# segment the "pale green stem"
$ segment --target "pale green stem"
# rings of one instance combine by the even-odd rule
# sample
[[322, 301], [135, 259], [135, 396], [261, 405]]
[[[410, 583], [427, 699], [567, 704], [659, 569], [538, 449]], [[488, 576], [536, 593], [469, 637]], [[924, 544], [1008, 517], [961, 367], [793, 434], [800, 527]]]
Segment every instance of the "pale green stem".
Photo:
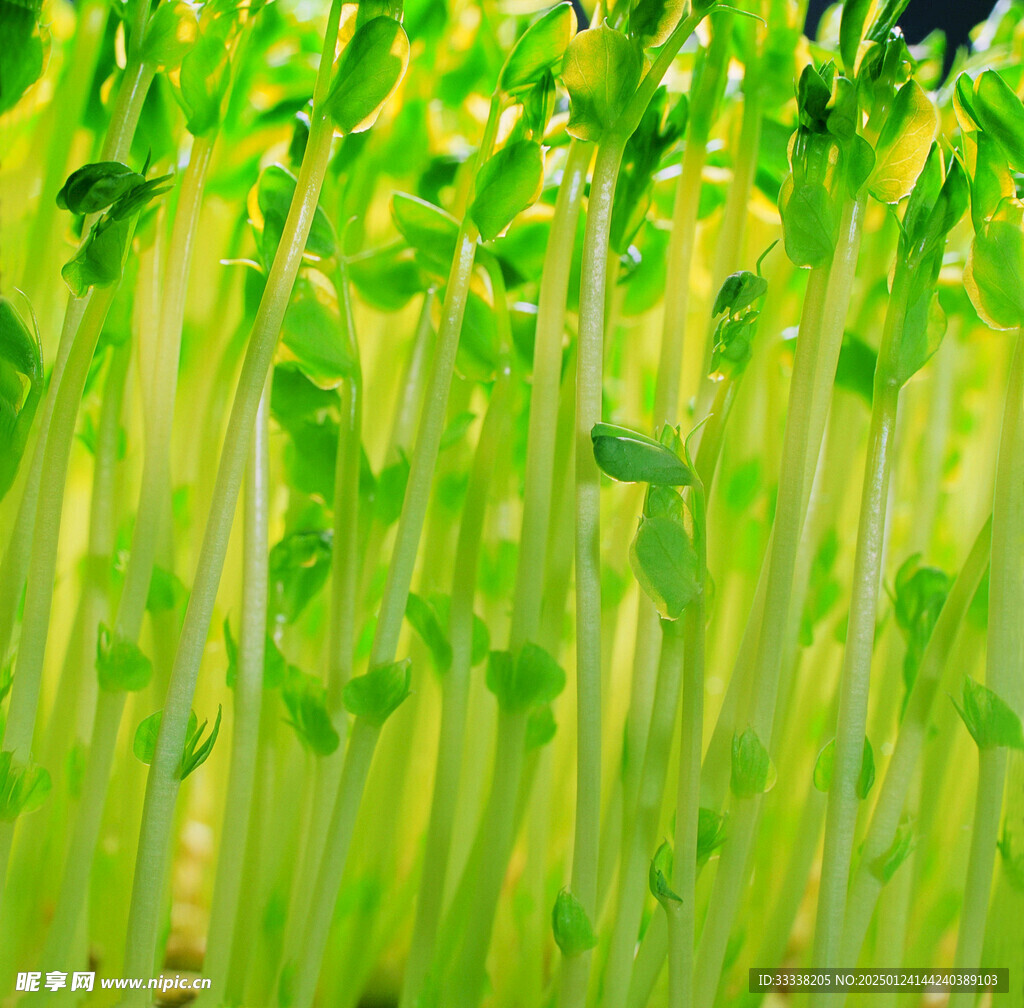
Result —
[[[212, 614], [259, 402], [301, 260], [329, 159], [333, 128], [319, 101], [316, 106], [308, 142], [294, 196], [256, 318], [235, 395], [217, 476], [214, 496], [169, 687], [147, 785], [129, 920], [125, 962], [126, 974], [148, 975], [153, 968], [174, 806], [180, 782], [177, 775], [200, 664]], [[332, 5], [315, 98], [321, 96], [329, 82], [340, 1]], [[146, 997], [131, 993], [124, 1004], [142, 1005]]]
[[260, 403], [250, 451], [245, 492], [243, 535], [243, 580], [241, 626], [239, 639], [237, 676], [234, 691], [234, 721], [227, 793], [225, 802], [216, 879], [213, 890], [203, 972], [211, 981], [210, 993], [213, 999], [224, 997], [239, 912], [244, 860], [240, 855], [246, 848], [251, 821], [262, 698], [267, 607], [270, 500], [271, 492], [269, 446], [269, 381]]
[[[908, 272], [898, 266], [882, 339], [875, 381], [859, 517], [846, 645], [840, 681], [834, 760], [826, 814], [824, 850], [816, 922], [813, 962], [815, 968], [840, 968], [840, 951], [851, 860], [860, 800], [857, 791], [863, 759], [872, 655], [874, 647], [877, 598], [880, 581], [888, 492], [900, 386], [892, 376], [889, 360], [902, 339], [908, 292]], [[823, 994], [812, 997], [812, 1003], [829, 998]]]
[[[1010, 370], [997, 466], [993, 509], [986, 670], [986, 686], [1003, 698], [1020, 717], [1022, 710], [1020, 610], [1021, 586], [1024, 581], [1024, 365], [1024, 325], [1018, 329]], [[979, 749], [979, 767], [973, 828], [954, 967], [962, 969], [980, 967], [1002, 806], [1007, 757], [1005, 748]], [[959, 990], [950, 997], [950, 1008], [965, 1008], [975, 997]]]

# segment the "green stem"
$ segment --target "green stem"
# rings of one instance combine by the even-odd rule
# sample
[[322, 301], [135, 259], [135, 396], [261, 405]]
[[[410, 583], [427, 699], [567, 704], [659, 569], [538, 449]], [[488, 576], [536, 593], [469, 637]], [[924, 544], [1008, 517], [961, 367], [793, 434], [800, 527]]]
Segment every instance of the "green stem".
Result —
[[892, 848], [939, 698], [944, 694], [940, 687], [944, 670], [959, 676], [959, 668], [952, 667], [949, 657], [968, 609], [988, 565], [991, 540], [991, 522], [990, 518], [979, 532], [938, 616], [908, 698], [893, 753], [881, 782], [849, 893], [841, 954], [843, 964], [853, 964], [858, 958], [876, 901], [884, 884], [875, 873], [872, 864]]
[[697, 569], [701, 574], [701, 591], [683, 616], [685, 652], [678, 782], [674, 844], [673, 889], [681, 897], [678, 912], [668, 914], [670, 1005], [674, 1008], [690, 1008], [694, 1003], [694, 953], [696, 938], [696, 890], [704, 693], [706, 606], [706, 524], [704, 487], [697, 484], [692, 492], [693, 539], [697, 554]]
[[238, 852], [245, 851], [251, 821], [262, 698], [268, 586], [269, 519], [270, 515], [269, 386], [264, 390], [256, 420], [247, 473], [243, 533], [243, 590], [237, 676], [234, 692], [234, 722], [227, 794], [225, 802], [218, 863], [211, 905], [203, 972], [210, 980], [215, 999], [224, 996], [235, 934], [244, 861]]
[[308, 1008], [312, 1005], [337, 896], [343, 875], [357, 815], [380, 729], [360, 718], [353, 724], [337, 797], [328, 831], [329, 842], [325, 850], [312, 896], [307, 927], [307, 936], [296, 979], [294, 1008]]
[[432, 961], [450, 858], [452, 827], [458, 795], [469, 692], [473, 625], [473, 606], [479, 550], [492, 474], [508, 432], [511, 386], [507, 370], [498, 379], [484, 419], [470, 475], [453, 566], [449, 626], [452, 661], [442, 683], [443, 703], [431, 808], [413, 936], [404, 976], [400, 1006], [408, 1008], [415, 1004]]
[[638, 795], [632, 824], [623, 847], [623, 862], [620, 868], [618, 901], [603, 987], [603, 1004], [611, 1008], [621, 1008], [625, 1005], [633, 969], [634, 955], [647, 888], [647, 868], [655, 847], [676, 720], [678, 716], [684, 661], [684, 639], [680, 627], [662, 620], [662, 645], [657, 682]]
[[[223, 565], [257, 411], [284, 316], [301, 260], [329, 159], [333, 128], [320, 102], [314, 109], [310, 133], [294, 196], [257, 314], [236, 391], [196, 574], [175, 659], [146, 790], [129, 921], [125, 963], [126, 973], [142, 976], [152, 972], [174, 807], [180, 782], [177, 775], [198, 674]], [[332, 4], [316, 93], [322, 94], [329, 83], [340, 1]], [[131, 993], [124, 1004], [142, 1004], [146, 997]]]
[[896, 279], [889, 305], [876, 372], [857, 535], [846, 645], [840, 683], [833, 772], [828, 798], [822, 870], [818, 902], [813, 959], [815, 968], [838, 968], [850, 869], [860, 800], [857, 791], [864, 753], [872, 654], [874, 649], [877, 598], [880, 580], [892, 451], [901, 385], [891, 376], [888, 360], [901, 341], [908, 294], [908, 273], [897, 265]]
[[535, 639], [539, 631], [543, 581], [551, 511], [551, 502], [565, 323], [565, 309], [579, 214], [586, 176], [593, 152], [592, 145], [574, 141], [570, 147], [555, 205], [540, 284], [524, 480], [523, 512], [510, 633], [510, 649], [514, 652], [524, 643]]
[[[764, 607], [753, 671], [754, 694], [749, 721], [764, 746], [771, 752], [771, 737], [779, 679], [789, 620], [790, 594], [806, 505], [823, 434], [859, 249], [864, 198], [845, 202], [837, 247], [830, 269], [813, 269], [808, 284], [794, 362]], [[712, 1003], [719, 982], [728, 941], [746, 876], [747, 863], [758, 821], [760, 802], [757, 796], [736, 799], [729, 835], [722, 852], [708, 914], [699, 943], [694, 1001], [700, 1005]]]
[[[1024, 556], [1019, 547], [1024, 528], [1024, 324], [1018, 330], [1010, 371], [997, 466], [993, 509], [986, 670], [986, 686], [1001, 696], [1020, 717], [1024, 690], [1020, 682], [1020, 634], [1019, 587], [1024, 576]], [[999, 828], [1007, 759], [1005, 748], [980, 749], [976, 804], [954, 968], [975, 968], [980, 967]], [[961, 1008], [973, 1002], [973, 996], [960, 991], [950, 997], [950, 1008]]]

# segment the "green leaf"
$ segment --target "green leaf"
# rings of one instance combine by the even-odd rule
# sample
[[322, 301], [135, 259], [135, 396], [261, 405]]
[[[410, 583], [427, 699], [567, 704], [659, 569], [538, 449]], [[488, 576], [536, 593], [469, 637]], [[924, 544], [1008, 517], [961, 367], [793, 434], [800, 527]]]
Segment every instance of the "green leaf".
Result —
[[938, 568], [918, 565], [920, 554], [915, 554], [904, 562], [897, 573], [894, 586], [894, 614], [897, 625], [902, 632], [907, 645], [903, 669], [904, 680], [908, 691], [913, 684], [923, 653], [948, 594], [952, 584], [950, 576]]
[[36, 410], [43, 391], [44, 375], [41, 345], [10, 300], [0, 295], [0, 499], [4, 496], [13, 483], [26, 447]]
[[[289, 671], [287, 661], [271, 635], [267, 633], [265, 637], [263, 660], [262, 688], [266, 690], [277, 689], [286, 683]], [[225, 618], [223, 625], [227, 663], [225, 680], [228, 689], [234, 689], [237, 683], [239, 658], [237, 645], [231, 631], [229, 618]]]
[[1024, 171], [1024, 105], [996, 71], [987, 69], [980, 75], [975, 84], [972, 104], [970, 110], [984, 130], [996, 140], [1010, 165], [1018, 171]]
[[596, 946], [597, 940], [588, 916], [582, 905], [568, 889], [564, 889], [557, 895], [552, 914], [552, 925], [556, 944], [565, 956], [570, 957], [578, 955]]
[[712, 310], [712, 318], [722, 313], [735, 314], [747, 308], [767, 292], [768, 284], [765, 279], [747, 270], [731, 273], [721, 285]]
[[26, 765], [14, 760], [13, 752], [3, 750], [0, 754], [0, 821], [12, 822], [20, 815], [30, 813], [42, 805], [51, 789], [51, 779], [47, 769], [31, 763]]
[[753, 728], [749, 726], [742, 734], [735, 733], [732, 741], [731, 788], [734, 795], [741, 798], [751, 797], [768, 791], [774, 786], [777, 774], [769, 755]]
[[326, 101], [327, 110], [340, 130], [346, 134], [363, 132], [372, 127], [384, 105], [398, 87], [407, 69], [409, 58], [409, 41], [403, 26], [391, 17], [379, 17], [360, 25], [343, 52]]
[[629, 34], [644, 48], [657, 47], [665, 43], [687, 10], [686, 0], [632, 0], [629, 22]]
[[171, 70], [178, 68], [185, 56], [195, 43], [198, 36], [198, 24], [196, 8], [183, 0], [162, 0], [148, 20], [142, 47], [142, 60], [160, 69]]
[[682, 898], [672, 890], [670, 885], [673, 867], [673, 851], [669, 843], [665, 841], [660, 845], [651, 861], [649, 872], [649, 887], [652, 894], [662, 906], [668, 909], [682, 903]]
[[895, 203], [909, 194], [925, 163], [938, 127], [938, 114], [933, 104], [915, 80], [909, 80], [897, 93], [876, 144], [874, 169], [868, 181], [870, 193], [881, 202]]
[[[162, 709], [144, 718], [137, 727], [133, 739], [133, 752], [137, 759], [144, 764], [151, 765], [155, 754], [156, 744], [162, 717]], [[191, 719], [196, 718], [193, 712]]]
[[844, 0], [840, 25], [840, 49], [843, 65], [848, 75], [852, 78], [855, 67], [857, 53], [863, 33], [865, 20], [872, 5], [870, 0]]
[[187, 590], [182, 582], [174, 573], [159, 565], [154, 565], [147, 596], [146, 609], [151, 613], [156, 614], [174, 609], [187, 595]]
[[456, 360], [456, 368], [459, 375], [469, 381], [488, 382], [493, 380], [500, 363], [499, 332], [494, 309], [481, 297], [470, 290], [467, 300], [462, 323]]
[[909, 0], [882, 0], [875, 17], [866, 37], [869, 41], [878, 42], [884, 42], [890, 35], [898, 20], [908, 5]]
[[111, 692], [124, 691], [137, 691], [145, 688], [151, 680], [153, 669], [152, 663], [133, 640], [120, 636], [112, 637], [110, 629], [101, 623], [97, 640], [97, 670], [100, 688]]
[[550, 9], [529, 26], [517, 42], [505, 62], [498, 79], [498, 89], [507, 94], [514, 94], [537, 83], [562, 60], [565, 51], [576, 29], [576, 16], [571, 3], [563, 2]]
[[351, 679], [344, 688], [343, 699], [345, 706], [353, 715], [360, 717], [377, 727], [382, 726], [391, 713], [406, 699], [410, 692], [411, 664], [409, 660], [405, 660], [377, 666], [365, 674]]
[[499, 151], [483, 165], [477, 175], [474, 199], [469, 211], [484, 240], [491, 240], [497, 237], [521, 211], [532, 205], [540, 194], [543, 181], [543, 155], [540, 145], [533, 141], [524, 140], [510, 144]]
[[999, 695], [987, 687], [968, 677], [964, 681], [961, 703], [953, 702], [979, 748], [983, 750], [1000, 747], [1024, 750], [1024, 733], [1019, 716]]
[[913, 847], [911, 830], [908, 823], [901, 823], [890, 846], [885, 852], [871, 860], [868, 866], [871, 873], [880, 883], [884, 884], [888, 882], [910, 853]]
[[532, 707], [542, 706], [551, 703], [561, 692], [565, 684], [565, 673], [547, 651], [534, 643], [526, 643], [515, 658], [509, 651], [494, 651], [490, 653], [486, 676], [486, 686], [495, 696], [501, 708], [511, 713], [528, 711]]
[[[833, 772], [835, 748], [835, 739], [831, 739], [823, 748], [817, 757], [813, 773], [813, 781], [816, 789], [826, 793], [830, 790]], [[862, 800], [868, 796], [875, 779], [875, 765], [872, 746], [865, 736], [861, 767], [856, 785], [856, 796]]]
[[830, 260], [834, 249], [839, 220], [838, 211], [835, 201], [824, 185], [816, 182], [796, 182], [791, 174], [784, 181], [780, 189], [778, 203], [783, 225], [784, 244], [788, 256], [797, 267], [816, 267], [824, 265]]
[[272, 547], [269, 556], [269, 617], [272, 622], [294, 623], [325, 584], [330, 572], [332, 535], [328, 530], [291, 532]]
[[132, 189], [145, 182], [144, 177], [120, 162], [108, 161], [87, 164], [78, 169], [69, 176], [56, 196], [56, 203], [59, 208], [77, 214], [90, 214], [105, 210]]
[[636, 90], [641, 78], [642, 58], [640, 50], [620, 32], [604, 24], [577, 33], [567, 47], [562, 73], [563, 82], [570, 94], [570, 118], [566, 128], [571, 136], [583, 140], [598, 141], [613, 126]]
[[726, 837], [726, 816], [708, 808], [700, 807], [698, 813], [697, 862], [699, 867], [707, 862], [715, 851], [725, 843]]
[[335, 309], [324, 301], [313, 284], [301, 281], [297, 283], [282, 326], [282, 342], [295, 357], [303, 372], [322, 388], [333, 388], [356, 372], [356, 364], [343, 333], [342, 321]]
[[124, 259], [126, 255], [131, 231], [131, 223], [126, 220], [114, 220], [104, 217], [94, 225], [83, 245], [72, 259], [61, 269], [61, 274], [69, 288], [76, 297], [83, 297], [91, 287], [109, 287], [120, 280]]
[[179, 91], [175, 92], [186, 114], [186, 129], [195, 136], [201, 136], [216, 128], [220, 122], [222, 104], [230, 80], [229, 37], [237, 22], [234, 13], [208, 18], [206, 14], [207, 3], [200, 20], [198, 39], [182, 60], [179, 76]]
[[541, 748], [551, 742], [557, 731], [557, 726], [551, 706], [550, 705], [533, 709], [529, 712], [527, 719], [525, 746], [525, 751], [529, 752]]
[[692, 473], [683, 461], [674, 452], [659, 441], [624, 427], [598, 422], [590, 431], [595, 458], [599, 467], [610, 477], [621, 482], [641, 482], [669, 486], [693, 485], [695, 481]]
[[[478, 616], [473, 614], [470, 662], [474, 667], [487, 659], [490, 646], [490, 636], [486, 623]], [[429, 603], [435, 613], [440, 626], [447, 629], [450, 625], [450, 597], [444, 594], [434, 593], [429, 598]]]
[[442, 675], [450, 670], [452, 657], [451, 647], [447, 637], [447, 626], [441, 624], [437, 613], [432, 605], [415, 593], [410, 592], [406, 603], [406, 617], [423, 641], [430, 652], [437, 670]]
[[964, 285], [978, 313], [986, 324], [997, 329], [1012, 329], [1024, 322], [1024, 234], [1021, 227], [1021, 214], [1019, 208], [1004, 200], [995, 216], [976, 231], [964, 275]]
[[394, 193], [391, 204], [391, 214], [396, 227], [412, 248], [423, 254], [433, 263], [439, 264], [441, 270], [447, 270], [455, 253], [459, 226], [457, 221], [449, 214], [440, 208], [417, 197], [402, 193]]
[[328, 756], [338, 748], [340, 740], [327, 709], [326, 690], [320, 680], [290, 665], [282, 689], [282, 698], [289, 715], [288, 722], [295, 730], [301, 743], [317, 756]]
[[[263, 219], [263, 230], [261, 242], [261, 254], [266, 263], [271, 263], [277, 250], [294, 196], [297, 180], [286, 168], [279, 164], [272, 164], [261, 173], [257, 187], [257, 203]], [[337, 253], [336, 239], [330, 222], [319, 204], [315, 211], [306, 244], [306, 253], [321, 259], [332, 259]]]
[[38, 10], [31, 5], [10, 0], [0, 0], [0, 53], [4, 54], [0, 60], [0, 115], [14, 107], [28, 88], [41, 77], [44, 65], [44, 46], [38, 28]]
[[201, 725], [194, 727], [192, 719], [190, 719], [179, 775], [181, 780], [185, 779], [208, 759], [216, 742], [221, 724], [222, 709], [219, 704], [214, 725], [208, 737], [204, 741], [203, 736], [208, 722], [204, 720]]
[[652, 600], [661, 615], [670, 620], [679, 619], [686, 607], [703, 591], [696, 552], [684, 526], [677, 520], [661, 515], [643, 519], [631, 546], [630, 563], [641, 587]]

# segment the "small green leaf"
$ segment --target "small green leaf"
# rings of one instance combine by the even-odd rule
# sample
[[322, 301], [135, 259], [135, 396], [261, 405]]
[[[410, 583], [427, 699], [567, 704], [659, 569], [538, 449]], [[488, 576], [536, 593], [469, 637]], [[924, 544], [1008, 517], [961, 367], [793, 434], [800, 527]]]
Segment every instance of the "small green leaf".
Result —
[[525, 744], [525, 751], [529, 752], [541, 748], [551, 742], [557, 731], [557, 726], [551, 706], [547, 705], [530, 711], [527, 720]]
[[712, 318], [722, 313], [735, 314], [748, 307], [767, 292], [768, 285], [765, 279], [747, 270], [731, 273], [725, 280], [720, 288], [712, 310]]
[[857, 52], [863, 33], [865, 21], [872, 5], [871, 0], [844, 0], [840, 25], [840, 51], [844, 68], [851, 78], [855, 68]]
[[195, 43], [198, 36], [198, 25], [196, 8], [183, 0], [165, 0], [157, 6], [148, 21], [142, 47], [142, 60], [160, 69], [171, 70], [179, 67], [183, 59]]
[[[263, 218], [263, 230], [261, 244], [261, 253], [265, 262], [269, 263], [273, 261], [294, 196], [297, 180], [286, 168], [279, 164], [272, 164], [261, 173], [257, 186], [257, 203]], [[315, 211], [306, 244], [306, 253], [321, 259], [330, 259], [336, 255], [336, 241], [332, 225], [319, 204]]]
[[334, 752], [341, 742], [327, 710], [326, 690], [320, 680], [289, 665], [282, 689], [282, 698], [289, 715], [288, 722], [295, 730], [301, 743], [317, 756], [327, 756]]
[[429, 649], [438, 673], [443, 674], [450, 670], [452, 657], [451, 648], [447, 638], [447, 626], [442, 625], [433, 606], [415, 593], [410, 592], [406, 603], [406, 617]]
[[684, 526], [677, 520], [660, 515], [643, 519], [631, 546], [630, 563], [641, 587], [652, 600], [661, 615], [670, 620], [678, 619], [686, 608], [703, 591], [696, 552]]
[[61, 274], [69, 288], [76, 297], [83, 297], [91, 287], [108, 287], [119, 281], [131, 231], [131, 223], [126, 220], [113, 220], [105, 216], [94, 225], [83, 245], [72, 259], [61, 269]]
[[599, 422], [590, 430], [595, 458], [599, 467], [609, 476], [621, 482], [641, 482], [669, 486], [692, 485], [695, 481], [692, 473], [678, 455], [659, 441], [624, 427]]
[[884, 884], [888, 882], [910, 853], [913, 847], [911, 830], [908, 823], [902, 823], [898, 828], [891, 845], [886, 851], [872, 860], [868, 866], [871, 873], [880, 883]]
[[351, 679], [344, 688], [343, 699], [345, 706], [353, 715], [360, 717], [377, 727], [382, 726], [391, 713], [406, 699], [410, 692], [411, 664], [409, 660], [405, 660], [377, 666], [365, 674]]
[[1024, 750], [1024, 733], [1019, 716], [998, 694], [967, 676], [964, 682], [961, 703], [953, 702], [979, 748], [983, 750], [1001, 747]]
[[110, 161], [86, 164], [70, 175], [56, 196], [56, 203], [59, 208], [77, 214], [90, 214], [105, 210], [133, 188], [146, 182], [144, 177], [120, 162]]
[[975, 84], [972, 104], [970, 110], [985, 131], [997, 141], [1011, 167], [1019, 171], [1024, 171], [1024, 104], [1003, 80], [995, 70], [986, 70], [980, 75]]
[[187, 590], [181, 580], [171, 571], [159, 565], [154, 565], [147, 596], [146, 609], [151, 613], [156, 614], [174, 609], [187, 596]]
[[1022, 230], [1020, 209], [1005, 199], [996, 215], [977, 229], [964, 274], [964, 283], [972, 302], [982, 319], [990, 326], [997, 329], [1012, 329], [1024, 322], [1024, 234]]
[[734, 734], [732, 745], [731, 788], [734, 795], [741, 798], [751, 797], [768, 791], [774, 786], [777, 774], [769, 755], [752, 727], [748, 727], [742, 734], [738, 733]]
[[506, 94], [514, 94], [537, 83], [562, 60], [566, 48], [576, 29], [576, 16], [570, 3], [563, 2], [550, 9], [529, 26], [517, 42], [509, 55], [499, 76], [498, 88]]
[[868, 181], [871, 194], [881, 202], [896, 203], [909, 193], [924, 166], [938, 126], [938, 114], [933, 104], [915, 80], [909, 80], [897, 93], [878, 139], [874, 169]]
[[204, 135], [217, 127], [221, 117], [221, 107], [230, 79], [229, 38], [237, 23], [235, 12], [207, 17], [207, 11], [212, 5], [206, 4], [201, 15], [197, 41], [182, 59], [179, 77], [180, 92], [176, 91], [186, 114], [186, 129], [195, 136]]
[[707, 862], [715, 851], [725, 843], [726, 837], [726, 816], [710, 808], [700, 807], [698, 814], [697, 865], [701, 866]]
[[493, 240], [510, 224], [517, 214], [533, 204], [540, 194], [543, 181], [543, 155], [540, 145], [533, 141], [523, 140], [508, 145], [496, 153], [481, 167], [476, 180], [475, 197], [469, 211], [484, 240]]
[[11, 301], [0, 295], [0, 499], [4, 496], [13, 483], [26, 447], [37, 407], [42, 395], [44, 373], [41, 346]]
[[[835, 739], [831, 739], [823, 748], [817, 757], [813, 773], [813, 781], [816, 789], [826, 793], [830, 790], [833, 772], [835, 748]], [[862, 800], [868, 796], [875, 779], [875, 765], [872, 746], [865, 736], [861, 767], [856, 786], [856, 796]]]
[[391, 214], [396, 227], [412, 248], [426, 256], [430, 262], [438, 264], [441, 270], [447, 270], [455, 253], [459, 226], [457, 221], [449, 214], [440, 208], [417, 197], [403, 193], [394, 193], [391, 205]]
[[391, 17], [378, 17], [361, 25], [343, 51], [326, 103], [328, 112], [340, 130], [346, 134], [363, 132], [372, 127], [384, 105], [398, 87], [407, 69], [409, 58], [409, 41], [403, 26]]
[[562, 78], [570, 96], [570, 118], [566, 128], [570, 135], [581, 140], [599, 141], [615, 123], [639, 85], [642, 69], [641, 51], [622, 33], [603, 23], [574, 35], [566, 50]]
[[47, 769], [31, 763], [26, 765], [14, 760], [13, 752], [3, 750], [0, 754], [0, 821], [12, 822], [20, 815], [30, 813], [42, 805], [51, 789], [51, 779]]
[[291, 532], [271, 548], [269, 556], [269, 618], [274, 622], [294, 623], [326, 583], [330, 570], [332, 537], [329, 530]]
[[3, 55], [0, 61], [0, 115], [14, 107], [28, 88], [41, 77], [44, 66], [44, 44], [38, 28], [38, 6], [4, 0], [0, 5], [0, 51]]
[[111, 692], [126, 691], [137, 691], [145, 688], [151, 680], [153, 669], [152, 663], [135, 642], [119, 635], [113, 639], [109, 628], [101, 623], [97, 641], [97, 670], [100, 688]]
[[137, 759], [144, 764], [151, 765], [155, 754], [156, 744], [162, 717], [162, 709], [144, 718], [138, 725], [133, 738], [133, 752]]
[[796, 182], [791, 174], [784, 181], [780, 189], [778, 203], [783, 225], [784, 244], [787, 254], [795, 266], [803, 267], [817, 267], [827, 264], [834, 250], [839, 220], [838, 211], [835, 201], [824, 185], [816, 182]]
[[597, 940], [588, 916], [582, 905], [568, 889], [563, 889], [557, 896], [552, 915], [552, 926], [556, 943], [564, 955], [569, 957], [578, 955], [596, 946]]
[[180, 770], [180, 779], [183, 780], [207, 760], [216, 742], [221, 724], [222, 712], [221, 706], [219, 705], [214, 725], [208, 737], [204, 741], [203, 734], [209, 722], [205, 721], [193, 729], [191, 718]]
[[507, 651], [494, 651], [490, 653], [486, 676], [486, 686], [496, 697], [501, 708], [510, 712], [524, 712], [531, 708], [551, 703], [561, 692], [565, 684], [565, 673], [553, 658], [542, 647], [528, 642], [522, 647], [517, 658]]
[[682, 902], [682, 898], [672, 890], [670, 885], [673, 867], [673, 851], [669, 843], [665, 841], [659, 847], [652, 859], [649, 870], [649, 887], [652, 894], [664, 908], [668, 910]]
[[349, 346], [344, 336], [342, 322], [335, 307], [326, 303], [313, 284], [301, 281], [297, 283], [282, 326], [282, 343], [295, 357], [303, 372], [322, 388], [333, 388], [355, 373], [356, 365]]
[[686, 11], [687, 7], [686, 0], [633, 0], [629, 18], [629, 33], [644, 48], [661, 46], [666, 42]]

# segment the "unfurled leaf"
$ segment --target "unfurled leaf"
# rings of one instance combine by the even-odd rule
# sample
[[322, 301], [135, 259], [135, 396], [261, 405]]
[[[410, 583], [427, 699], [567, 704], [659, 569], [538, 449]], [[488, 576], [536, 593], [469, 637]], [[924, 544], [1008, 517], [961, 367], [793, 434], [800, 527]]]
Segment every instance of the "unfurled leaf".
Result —
[[[831, 739], [818, 755], [813, 772], [813, 781], [816, 789], [827, 793], [831, 788], [835, 751], [835, 739]], [[861, 767], [856, 786], [857, 798], [865, 799], [870, 791], [875, 779], [875, 766], [873, 750], [869, 740], [865, 736]]]
[[23, 764], [15, 760], [11, 751], [2, 751], [0, 755], [0, 821], [13, 822], [18, 816], [32, 812], [44, 802], [51, 789], [51, 780], [49, 772], [43, 767], [33, 764]]
[[320, 680], [290, 665], [282, 689], [282, 698], [289, 715], [288, 721], [295, 730], [301, 743], [317, 756], [328, 756], [337, 749], [340, 740], [327, 709], [326, 690]]
[[405, 73], [409, 59], [409, 41], [403, 26], [391, 17], [378, 17], [361, 25], [344, 50], [326, 101], [328, 111], [338, 128], [345, 133], [361, 133], [373, 125], [384, 105], [398, 87]]
[[961, 703], [953, 702], [979, 748], [983, 750], [1000, 747], [1024, 750], [1024, 733], [1019, 716], [996, 692], [968, 677], [964, 682]]
[[568, 889], [563, 889], [557, 896], [552, 915], [552, 926], [556, 943], [564, 955], [569, 957], [578, 955], [596, 946], [597, 940], [588, 916], [582, 905]]
[[555, 660], [541, 647], [532, 643], [526, 643], [516, 657], [507, 651], [494, 651], [490, 653], [486, 676], [486, 686], [496, 697], [501, 708], [509, 712], [521, 712], [551, 703], [561, 692], [565, 684], [565, 673]]
[[376, 666], [365, 674], [351, 679], [344, 688], [343, 699], [345, 706], [353, 715], [360, 717], [377, 727], [382, 726], [389, 716], [410, 695], [411, 663], [407, 660]]
[[687, 10], [686, 0], [633, 0], [629, 17], [629, 33], [644, 48], [661, 46], [669, 37]]
[[964, 284], [973, 304], [986, 324], [997, 329], [1012, 329], [1024, 322], [1024, 234], [1020, 207], [1005, 199], [996, 214], [976, 231], [964, 275]]
[[135, 691], [143, 689], [149, 684], [153, 670], [152, 663], [135, 642], [121, 636], [113, 636], [109, 628], [101, 624], [99, 630], [97, 641], [97, 670], [100, 688], [111, 692], [124, 691]]
[[676, 453], [657, 440], [624, 427], [599, 422], [590, 430], [595, 458], [599, 467], [609, 476], [621, 482], [642, 482], [670, 486], [692, 485], [695, 481], [691, 471]]
[[642, 519], [630, 550], [630, 564], [641, 587], [651, 599], [662, 616], [671, 620], [678, 619], [689, 604], [695, 600], [702, 590], [702, 583], [696, 551], [682, 522], [661, 515]]
[[566, 128], [570, 135], [582, 140], [598, 141], [614, 124], [636, 90], [641, 77], [642, 57], [639, 49], [622, 33], [604, 23], [575, 34], [567, 49], [562, 72], [563, 81], [570, 94], [570, 118]]
[[195, 43], [198, 36], [197, 8], [183, 0], [165, 0], [158, 5], [148, 21], [142, 47], [142, 57], [144, 61], [162, 69], [171, 70], [178, 68], [185, 56]]
[[751, 797], [768, 791], [775, 785], [776, 771], [768, 753], [753, 728], [749, 727], [741, 733], [734, 734], [732, 745], [731, 780], [731, 789], [734, 795], [741, 798]]
[[938, 126], [938, 115], [933, 104], [916, 81], [910, 80], [898, 91], [881, 131], [875, 150], [875, 165], [868, 182], [871, 194], [881, 202], [896, 203], [909, 193], [924, 166]]
[[1011, 167], [1019, 171], [1024, 171], [1024, 104], [1003, 80], [995, 70], [986, 70], [978, 78], [975, 84], [970, 111], [982, 128], [996, 140]]
[[778, 203], [783, 225], [784, 244], [788, 256], [795, 265], [802, 267], [815, 267], [825, 265], [831, 257], [834, 249], [839, 220], [838, 208], [833, 197], [825, 186], [816, 182], [797, 182], [791, 174], [784, 181], [780, 190]]
[[540, 145], [533, 141], [522, 140], [511, 144], [501, 149], [482, 166], [477, 176], [474, 200], [468, 212], [485, 240], [495, 239], [512, 221], [516, 215], [534, 203], [540, 193], [543, 181], [543, 157]]
[[550, 9], [529, 26], [517, 42], [506, 60], [499, 77], [498, 88], [507, 94], [514, 94], [537, 83], [560, 62], [576, 28], [576, 16], [570, 3], [563, 2]]
[[402, 193], [394, 193], [391, 205], [392, 218], [396, 227], [412, 248], [428, 257], [430, 261], [439, 265], [440, 269], [447, 270], [455, 253], [459, 227], [458, 222], [444, 210], [417, 197]]
[[[296, 178], [280, 164], [272, 164], [261, 173], [257, 187], [257, 203], [263, 219], [263, 228], [261, 242], [261, 253], [266, 263], [271, 263], [278, 247], [297, 184]], [[311, 255], [321, 259], [333, 258], [336, 254], [336, 241], [332, 226], [319, 204], [315, 211], [306, 244], [306, 251]]]
[[442, 625], [434, 608], [424, 599], [410, 591], [406, 606], [406, 617], [430, 651], [437, 671], [442, 674], [446, 673], [451, 667], [452, 654], [447, 635], [447, 626]]

